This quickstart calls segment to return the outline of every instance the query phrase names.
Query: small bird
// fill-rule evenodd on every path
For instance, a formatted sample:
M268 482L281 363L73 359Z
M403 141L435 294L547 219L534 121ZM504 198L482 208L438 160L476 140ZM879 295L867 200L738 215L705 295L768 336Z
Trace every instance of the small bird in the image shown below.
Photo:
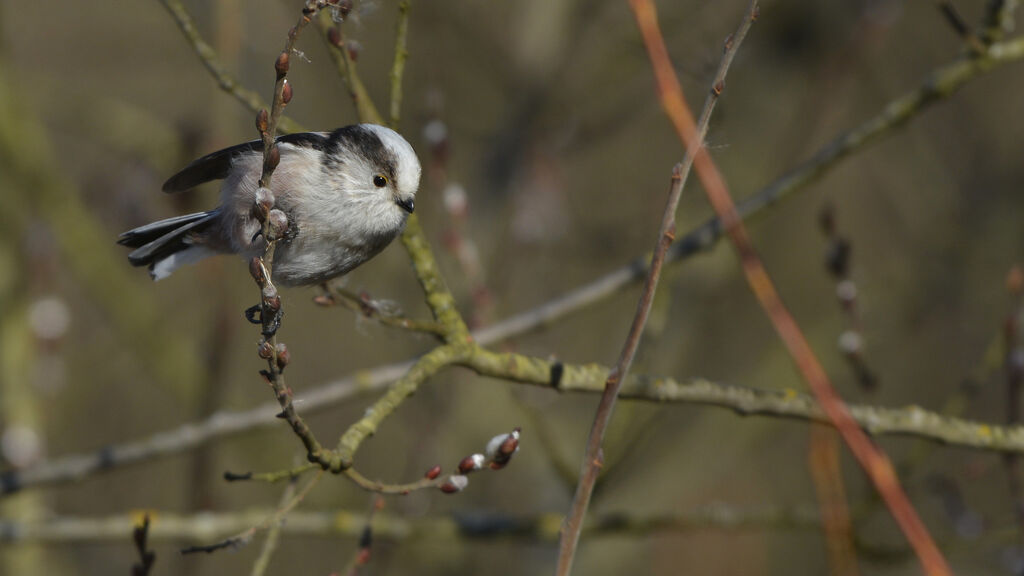
M412 213L422 167L411 145L394 130L370 123L342 127L332 132L295 133L276 138L281 160L270 181L275 207L287 215L288 229L275 248L272 281L289 286L317 284L347 273L383 250L404 228L408 215ZM223 149L195 160L164 183L163 192L184 191L211 180L223 180L219 208L162 220L120 234L118 243L135 249L127 256L133 266L148 266L153 280L164 279L179 267L219 253L236 253L247 259L263 254L266 245L254 208L263 162L263 142L258 140Z

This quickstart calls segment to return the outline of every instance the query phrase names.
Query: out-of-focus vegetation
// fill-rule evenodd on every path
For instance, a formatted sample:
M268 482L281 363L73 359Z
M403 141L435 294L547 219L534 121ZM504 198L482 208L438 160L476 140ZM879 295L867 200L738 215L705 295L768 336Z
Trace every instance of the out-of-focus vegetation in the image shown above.
M256 331L241 315L257 296L243 262L227 257L204 262L157 284L129 265L114 239L126 228L216 203L215 186L172 197L158 192L163 180L196 156L255 136L251 113L217 87L159 1L103 3L0 3L0 469L29 470L47 460L143 438L216 413L248 409L273 399L257 372ZM464 317L482 326L542 304L649 251L657 229L671 168L684 154L655 97L650 67L625 1L412 2L401 130L426 165L416 211ZM881 406L913 405L997 424L1005 424L1010 403L1004 331L1020 304L1008 294L1007 271L1024 260L1023 63L1001 63L749 222L754 243L834 382L848 401ZM820 574L829 570L825 542L814 521L815 491L807 466L808 425L697 406L622 402L605 448L608 464L591 512L607 533L584 534L576 574ZM430 490L387 500L368 570L376 574L516 574L552 571L559 515L566 511L597 397L535 389L451 369L428 380L358 453L361 472L377 479L415 479L436 463L449 467L497 433L523 426L523 448L506 470L477 477L457 497ZM739 200L751 194L970 50L930 2L817 2L769 1L735 61L708 136L708 146ZM223 482L222 471L278 470L303 458L292 432L281 422L161 458L2 498L0 531L76 516L94 522L43 542L0 544L0 574L102 574L126 572L137 559L128 528L121 538L97 521L153 509L155 574L246 573L260 552L261 536L236 554L177 556L179 547L216 541L202 522L211 511L239 532L277 504L284 486ZM686 380L697 377L769 391L804 387L744 282L736 258L725 244L667 269L634 371ZM905 487L957 573L1018 573L1023 562L1010 478L1002 454L938 446L920 439L884 437L878 441L897 464ZM293 357L287 376L301 414L304 390L426 352L434 340L312 302L312 288L283 291L287 313L281 334ZM339 573L352 559L370 496L343 477L325 477L285 528L267 573ZM185 1L199 29L241 84L269 98L275 58L302 4L297 0ZM634 311L635 287L498 347L574 363L613 364ZM726 37L748 2L660 2L661 25L692 106L700 106ZM357 121L351 101L315 29L303 34L289 77L296 91L287 115L310 129L329 129ZM847 453L842 466L855 529L854 547L864 574L918 574L915 559ZM344 31L359 44L358 69L373 99L386 111L397 2L363 1ZM348 277L347 289L366 293L413 318L430 318L406 255L398 243ZM846 278L856 286L856 316L842 310L826 260L836 241L821 233L820 213L827 206L851 252ZM374 398L362 395L307 418L330 445ZM693 178L678 214L680 234L712 215ZM867 389L839 345L851 346L851 329L861 340L860 358L878 382ZM523 522L509 538L480 534L485 519ZM985 2L956 5L971 26L984 20ZM643 519L674 517L673 526L644 526Z

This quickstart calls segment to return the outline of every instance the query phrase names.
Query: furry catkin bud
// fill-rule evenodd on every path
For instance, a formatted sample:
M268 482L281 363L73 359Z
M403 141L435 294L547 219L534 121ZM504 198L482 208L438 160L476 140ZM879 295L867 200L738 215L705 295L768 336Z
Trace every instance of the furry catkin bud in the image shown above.
M265 359L269 359L273 357L274 348L272 344L264 339L259 345L258 350L258 354L260 358Z
M285 80L282 91L282 103L286 105L290 103L293 95L292 87L290 83Z
M279 78L287 74L290 67L290 60L288 52L282 52L278 57L275 62L275 70Z
M259 188L256 193L255 197L256 213L257 217L261 222L265 220L267 216L274 207L276 200L272 191L266 188Z
M284 212L278 209L272 209L268 214L269 232L272 238L273 239L278 239L284 236L288 228L288 217Z
M520 435L520 428L515 428L512 433L499 435L492 438L488 443L485 452L488 459L493 460L501 456L509 456L518 449L518 443Z
M854 356L860 353L862 346L862 340L860 335L856 332L852 330L846 330L839 336L838 347L842 353L849 356Z
M441 491L447 494L453 494L462 491L468 484L468 477L461 475L456 475L451 477L439 487Z
M494 437L488 444L485 452L490 462L490 468L494 470L499 470L505 467L511 459L512 455L518 451L520 434L520 428L516 427L511 433Z
M346 44L345 48L348 54L349 59L354 62L358 61L358 58L362 50L362 46L358 41L354 40L349 40Z
M277 357L277 365L279 370L283 370L290 362L290 351L284 343L278 343L276 347Z
M460 474L465 474L483 468L486 459L483 454L474 454L465 457L458 465L458 470Z
M274 285L269 282L262 290L262 301L263 305L273 312L275 312L280 309L280 297Z

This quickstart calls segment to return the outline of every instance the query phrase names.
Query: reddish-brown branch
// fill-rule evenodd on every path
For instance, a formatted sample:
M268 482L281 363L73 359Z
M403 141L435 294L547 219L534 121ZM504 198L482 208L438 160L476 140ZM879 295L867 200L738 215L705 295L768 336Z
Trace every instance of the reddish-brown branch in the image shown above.
M829 573L833 576L857 576L859 572L854 544L851 518L841 471L839 456L840 447L838 438L833 430L822 426L812 426L808 462L821 512L821 525L825 536L830 568Z
M556 574L560 576L568 576L571 572L583 523L598 476L603 465L602 443L620 390L632 364L649 316L654 296L668 250L675 239L676 227L675 216L683 188L697 150L707 129L711 113L724 86L724 78L754 18L757 2L753 1L747 16L726 43L723 57L718 67L709 97L702 113L700 128L694 127L697 142L688 148L683 161L674 168L667 202L664 210L657 240L632 323L616 365L609 372L589 435L573 502L561 529L560 548Z
M885 454L875 446L851 416L846 406L837 394L799 327L786 308L752 245L721 174L705 149L699 148L695 156L694 165L708 198L739 255L745 276L758 301L765 311L805 380L825 412L870 478L917 555L927 574L934 576L952 574L944 558L901 487L893 466ZM659 97L681 140L688 150L697 145L697 129L670 60L658 24L654 7L650 0L629 0L655 72Z

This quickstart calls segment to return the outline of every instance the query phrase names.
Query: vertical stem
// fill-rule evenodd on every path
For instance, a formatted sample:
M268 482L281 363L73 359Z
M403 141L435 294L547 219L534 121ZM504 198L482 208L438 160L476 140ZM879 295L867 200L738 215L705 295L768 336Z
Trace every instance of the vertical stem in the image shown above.
M399 3L399 14L396 26L395 54L390 75L391 86L390 101L390 117L389 124L391 128L397 129L400 120L402 97L402 86L405 64L408 56L407 45L408 26L410 7L410 0L404 0Z
M668 249L674 240L676 227L675 216L685 181L695 156L702 148L711 113L724 87L724 80L733 59L755 18L758 2L753 0L737 30L726 42L724 54L719 66L707 101L701 116L701 126L694 131L701 136L688 143L683 161L674 168L667 202L664 210L657 240L631 327L617 363L610 372L590 431L574 498L561 530L560 550L556 572L557 576L566 576L571 573L583 523L598 475L604 462L602 444L619 391L628 374L637 350L653 304L654 296Z
M706 150L698 149L694 165L709 200L739 256L744 274L751 289L823 410L840 434L870 478L917 555L926 573L932 576L951 576L951 571L943 556L900 485L896 472L886 455L874 445L850 414L849 410L835 390L797 323L785 306L753 246L722 176ZM697 130L668 54L651 0L629 0L655 72L659 97L681 140L689 150L696 145Z

